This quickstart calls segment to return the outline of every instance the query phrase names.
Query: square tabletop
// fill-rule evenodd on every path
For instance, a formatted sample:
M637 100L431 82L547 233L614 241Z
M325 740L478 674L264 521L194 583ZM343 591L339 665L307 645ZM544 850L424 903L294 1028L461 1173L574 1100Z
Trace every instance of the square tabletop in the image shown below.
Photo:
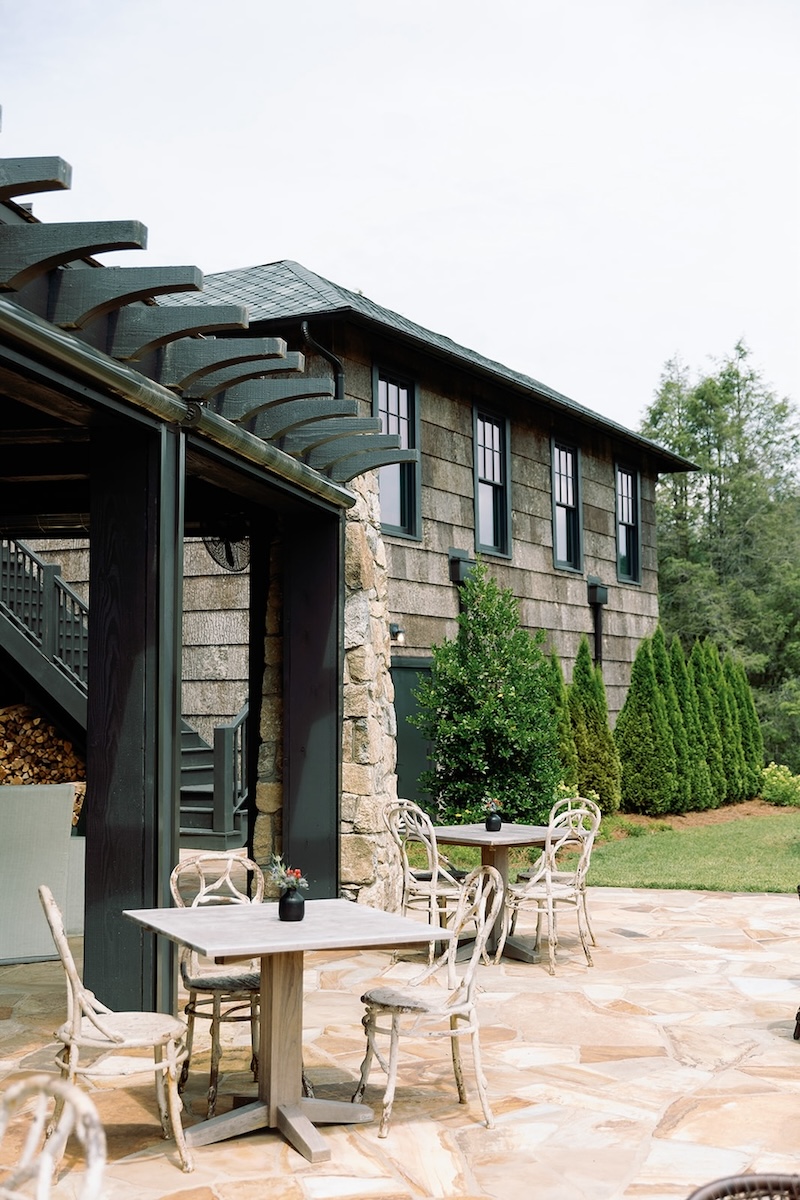
M479 823L448 826L434 826L434 832L438 842L444 844L498 848L520 846L544 846L547 838L548 825L533 825L504 822L498 831L487 831L484 821Z
M451 931L344 899L306 899L304 920L297 922L284 922L279 919L277 901L253 905L214 905L206 907L127 910L125 915L146 928L184 945L208 957L254 957L292 952L387 947L416 944L451 938Z

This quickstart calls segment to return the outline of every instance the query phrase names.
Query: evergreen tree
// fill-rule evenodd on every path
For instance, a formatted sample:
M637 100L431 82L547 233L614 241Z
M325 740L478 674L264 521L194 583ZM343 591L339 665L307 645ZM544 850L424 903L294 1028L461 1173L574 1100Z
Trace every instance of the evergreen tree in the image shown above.
M433 744L433 767L420 776L420 785L431 794L437 818L445 824L481 819L486 799L494 799L506 820L545 824L554 800L560 773L552 711L549 661L542 651L543 633L532 636L520 625L518 603L510 589L501 589L480 560L462 587L457 637L434 647L430 679L422 680L416 694L419 712L410 720Z
M745 796L745 762L742 745L742 736L738 716L738 709L728 684L717 647L709 638L703 644L703 650L706 657L707 674L720 732L723 768L725 776L725 803L733 803L743 800Z
M678 702L684 723L689 759L688 775L689 779L689 811L700 811L713 807L713 794L709 767L706 757L705 740L701 726L697 693L694 681L687 664L680 638L675 634L670 645L670 665Z
M743 665L733 659L731 655L726 655L724 662L724 670L737 707L745 764L745 778L744 799L755 798L761 794L764 760L764 747L760 724L756 711L750 686Z
M726 783L719 726L709 684L706 667L706 658L700 642L696 641L693 645L689 660L689 673L697 694L700 729L705 749L705 755L709 770L711 786L711 803L709 807L715 808L723 804L726 793Z
M571 722L566 688L560 661L554 650L550 659L551 699L553 718L557 732L557 747L558 757L561 768L561 782L571 788L578 788L578 762Z
M655 492L659 555L659 608L668 638L677 632L687 652L695 640L712 639L722 653L732 652L745 667L767 744L767 756L800 773L800 739L797 734L800 663L800 612L796 600L800 586L800 426L796 407L770 390L752 363L748 349L742 342L709 373L693 381L684 365L674 360L666 365L657 394L646 415L641 432L697 464L698 471L662 475Z
M602 674L593 667L587 636L583 635L580 642L568 695L569 709L578 763L578 794L586 795L593 791L597 794L604 813L609 814L618 810L620 803L620 763L613 736L609 727L607 704Z
M650 641L645 639L639 645L632 669L630 685L624 705L617 719L614 734L621 765L622 808L626 811L656 815L673 811L677 766L673 741L669 727L665 702L657 681Z
M678 813L688 811L691 806L693 769L685 725L672 674L663 628L659 624L651 640L651 650L657 686L664 701L668 728L671 735L675 758L674 793L669 811Z

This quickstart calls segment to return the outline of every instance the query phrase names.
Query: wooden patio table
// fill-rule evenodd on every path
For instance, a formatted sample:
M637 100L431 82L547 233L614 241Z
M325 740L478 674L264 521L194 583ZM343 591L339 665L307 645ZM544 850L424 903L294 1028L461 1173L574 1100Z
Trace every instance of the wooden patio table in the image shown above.
M499 831L487 831L484 821L479 823L449 826L433 826L438 844L449 845L475 846L480 848L482 864L494 866L500 873L505 890L509 879L509 852L512 847L545 847L549 826L503 823ZM504 955L522 961L534 962L539 960L539 954L533 947L529 938L510 935L504 948ZM489 936L487 947L490 953L495 953L499 931L496 927Z
M302 1097L303 952L405 946L451 938L450 931L341 899L307 900L302 922L280 922L277 903L125 911L126 916L154 932L221 962L261 957L260 1040L257 1100L186 1129L186 1139L190 1146L206 1145L264 1127L279 1129L289 1142L311 1162L327 1161L331 1156L330 1146L315 1127L316 1123L360 1123L373 1119L372 1109L362 1104Z

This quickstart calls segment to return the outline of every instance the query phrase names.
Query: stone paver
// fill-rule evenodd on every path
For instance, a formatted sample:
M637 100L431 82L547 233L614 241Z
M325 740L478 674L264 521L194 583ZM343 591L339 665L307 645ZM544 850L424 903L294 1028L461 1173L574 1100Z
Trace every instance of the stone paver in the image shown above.
M106 1128L109 1146L107 1200L290 1200L413 1200L423 1197L577 1200L674 1200L708 1180L743 1171L799 1171L800 1045L791 1038L800 995L800 908L796 896L592 889L589 902L597 940L593 969L586 966L571 916L564 914L555 978L542 965L511 962L481 968L482 1047L496 1125L489 1131L482 1124L467 1045L463 1047L470 1104L459 1106L446 1045L419 1040L405 1044L389 1137L378 1140L376 1124L325 1129L333 1151L330 1163L310 1164L272 1132L195 1150L196 1171L182 1174L173 1146L160 1140L151 1077L109 1077L90 1089ZM350 1098L363 1051L360 994L376 979L404 981L418 972L423 959L395 962L384 952L307 955L304 1059L318 1095ZM0 966L0 1078L52 1065L51 1031L64 1017L65 993L59 963ZM228 1027L220 1110L235 1092L252 1093L246 1028ZM208 1064L207 1041L201 1041L187 1092L186 1124L202 1118ZM78 1195L80 1161L68 1161L53 1196L66 1198ZM379 1104L384 1080L376 1067L364 1101ZM14 1138L0 1149L0 1162L8 1161Z

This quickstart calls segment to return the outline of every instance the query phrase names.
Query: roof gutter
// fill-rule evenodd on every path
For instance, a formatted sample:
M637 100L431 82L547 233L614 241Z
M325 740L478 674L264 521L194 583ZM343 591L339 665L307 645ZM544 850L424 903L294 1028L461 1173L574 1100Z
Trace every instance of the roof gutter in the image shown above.
M162 421L188 427L249 462L258 466L307 493L339 508L350 508L357 502L353 494L275 447L197 404L185 402L168 389L28 311L0 296L0 339L6 340L29 353L44 364L82 378Z

